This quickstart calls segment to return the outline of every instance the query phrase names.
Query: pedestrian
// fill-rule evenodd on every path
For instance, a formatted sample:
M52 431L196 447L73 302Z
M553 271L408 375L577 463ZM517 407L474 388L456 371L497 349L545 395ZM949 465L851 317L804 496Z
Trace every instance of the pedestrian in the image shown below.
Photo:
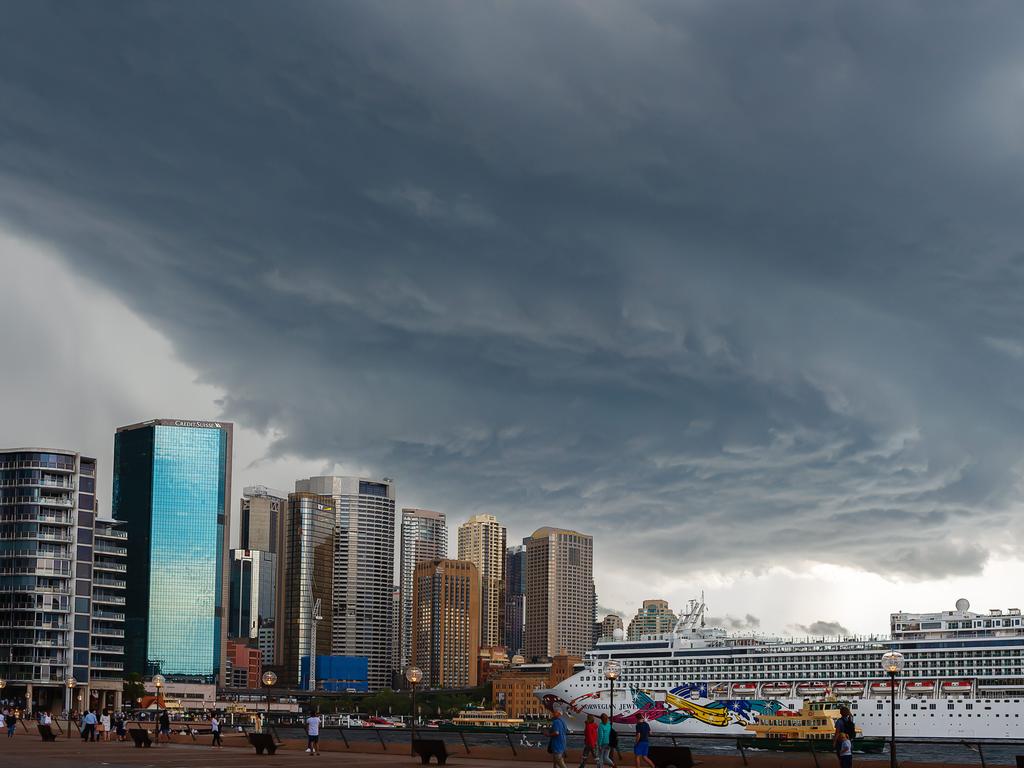
M159 741L159 736L164 734L166 741L170 742L170 720L168 711L165 709L161 711L159 718L158 733L158 743Z
M117 712L114 721L118 741L124 742L126 738L126 715L122 712Z
M213 714L210 720L210 724L212 736L212 745L221 748L222 746L221 740L220 725L219 721L215 714Z
M840 766L846 766L852 763L843 763L842 750L842 745L845 739L851 744L851 748L849 760L852 761L852 744L853 740L856 736L856 727L850 709L845 705L839 706L840 717L836 719L835 723L834 746L839 760Z
M306 721L306 729L308 742L306 752L312 755L319 755L319 737L320 719L318 711L314 710Z
M554 768L566 768L564 757L567 746L567 727L562 719L560 710L553 710L551 726L548 733L549 739L548 751L552 756Z
M82 741L96 741L96 728L98 720L94 712L90 709L86 713L82 720Z
M6 726L6 722L9 715L8 711L5 707L0 713L0 729L2 729Z
M611 741L613 734L613 728L608 714L601 714L601 721L597 727L597 762L598 766L610 766L610 768L616 768L611 753L612 748Z
M18 720L18 714L17 710L11 709L6 719L7 731L7 737L12 738L14 737Z
M852 768L853 763L852 744L852 739L844 732L839 742L838 756L840 768Z
M584 747L581 754L579 768L584 768L588 756L593 757L596 765L598 765L597 752L598 726L592 714L587 714L584 727Z
M641 763L649 768L655 768L655 766L648 756L649 750L649 740L651 729L649 724L643 716L638 713L635 731L634 755L636 768L640 768Z
M99 730L102 734L102 741L110 741L111 723L111 717L109 711L103 708L99 721Z

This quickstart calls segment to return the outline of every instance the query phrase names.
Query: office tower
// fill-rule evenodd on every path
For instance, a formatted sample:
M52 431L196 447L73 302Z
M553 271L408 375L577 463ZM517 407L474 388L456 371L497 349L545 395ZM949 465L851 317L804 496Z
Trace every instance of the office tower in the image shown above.
M526 551L524 545L513 545L506 548L505 569L505 623L504 644L510 654L514 655L523 652L523 635L525 623L526 563Z
M288 494L259 485L245 487L240 501L239 518L239 549L273 553L278 553L278 538L280 534L281 521L286 509Z
M123 589L124 563L111 562L109 567L94 568L94 549L107 549L104 536L94 543L96 528L96 460L68 450L28 448L0 450L0 671L7 684L2 697L9 699L24 698L29 707L58 711L70 704L63 680L74 675L86 703L92 695L99 701L120 702L120 674L110 679L122 662L119 643L123 633L119 589ZM91 631L105 628L104 615L110 614L109 643L96 641L104 647L91 655ZM94 591L102 601L93 605ZM103 587L94 587L94 574Z
M494 646L503 643L504 619L504 575L506 540L506 531L493 515L483 514L473 516L458 528L458 559L473 562L477 567L480 575L481 589L481 645Z
M89 681L91 701L97 709L121 707L123 690L125 641L124 634L125 621L127 556L128 540L124 524L116 521L96 518L94 522L94 531L92 569L92 608Z
M112 510L115 519L124 521L131 543L127 560L129 578L126 599L126 668L148 677L158 672L173 681L214 684L226 682L225 675L229 569L226 535L228 531L233 425L226 422L191 421L159 419L119 428L115 436Z
M667 601L658 599L643 600L642 606L630 622L627 633L627 639L636 640L644 636L658 635L672 631L679 617L670 610Z
M332 596L332 612L324 612L330 619L331 655L364 656L368 659L368 684L371 692L391 685L393 615L392 598L394 574L395 490L392 480L377 481L364 478L322 476L296 481L296 493L311 493L331 498L334 507L336 528Z
M575 531L543 527L525 540L527 559L525 654L528 658L550 658L558 655L583 656L591 647L594 618L594 586L592 572L592 537Z
M249 641L265 652L264 663L268 665L273 663L273 643L268 641L268 633L272 638L276 608L276 598L278 555L274 552L238 549L232 549L231 554L230 569L230 589L228 623L228 637Z
M399 631L400 657L397 669L402 670L407 666L411 653L411 638L413 598L413 576L416 565L421 562L448 558L448 535L445 514L425 509L403 508L401 514L400 539L400 600L397 626Z
M480 607L481 594L479 573L475 564L469 561L440 559L417 564L414 572L413 599L413 632L411 652L412 663L422 669L424 685L434 688L452 688L471 687L477 685L477 668L480 643Z
M331 641L330 620L332 609L336 512L333 498L308 492L289 493L279 555L279 575L275 629L275 662L283 668L281 684L294 687L301 679L303 658L330 655Z
M616 614L607 614L600 624L601 628L599 638L614 638L616 630L623 631L623 621L621 617Z

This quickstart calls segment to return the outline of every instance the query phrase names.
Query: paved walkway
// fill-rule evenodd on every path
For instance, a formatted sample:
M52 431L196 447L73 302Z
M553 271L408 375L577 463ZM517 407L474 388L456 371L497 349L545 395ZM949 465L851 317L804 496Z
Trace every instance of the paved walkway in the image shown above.
M418 758L409 755L407 750L396 750L394 743L386 753L369 745L365 751L346 751L342 742L327 742L328 750L315 757L304 752L304 743L289 741L273 755L257 756L238 734L226 734L224 749L215 749L206 743L194 745L188 737L177 737L181 742L147 749L135 748L132 744L115 742L83 743L78 738L45 744L36 736L20 733L13 739L0 738L0 768L106 768L111 766L130 768L204 768L211 766L230 768L285 768L291 766L322 766L326 768L386 768L390 767L411 768L420 765ZM475 747L472 755L452 755L447 763L455 768L538 768L551 765L546 755L538 750L517 760L504 751ZM784 755L762 753L748 754L749 768L813 768L815 764L809 754ZM739 756L703 756L698 757L702 768L740 768L743 764ZM901 763L902 768L956 768L951 764ZM827 754L819 757L821 768L833 768L836 761ZM860 761L860 765L875 768L888 764L874 761ZM572 768L578 759L574 752L566 761ZM625 756L624 766L632 766L631 755ZM538 763L538 754L545 758Z

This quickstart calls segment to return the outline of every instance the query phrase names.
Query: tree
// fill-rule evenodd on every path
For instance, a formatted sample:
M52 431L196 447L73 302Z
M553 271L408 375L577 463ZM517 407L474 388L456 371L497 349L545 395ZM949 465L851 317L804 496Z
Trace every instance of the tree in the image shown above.
M142 677L139 673L129 673L123 681L123 703L134 708L138 699L144 697L146 694L145 686Z

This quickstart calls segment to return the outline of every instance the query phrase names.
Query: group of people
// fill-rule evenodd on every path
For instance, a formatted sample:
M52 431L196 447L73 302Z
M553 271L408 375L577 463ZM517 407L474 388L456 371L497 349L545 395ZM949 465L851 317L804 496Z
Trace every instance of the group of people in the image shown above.
M617 768L612 755L618 752L618 735L611 723L607 713L600 715L600 722L596 721L592 714L587 715L584 727L584 745L578 768L584 768L588 758L593 758L597 767ZM853 750L853 741L856 735L856 728L849 707L840 706L840 716L835 722L834 745L840 768L852 768ZM555 710L549 733L548 752L552 754L554 768L566 768L565 755L567 748L568 730L560 711ZM649 756L651 728L649 723L640 716L634 727L633 751L635 768L656 768Z
M80 723L81 737L83 741L110 741L112 732L116 735L118 741L124 741L126 737L126 718L122 712L112 713L108 709L98 710L89 709L82 717Z
M584 768L588 758L594 759L596 765L600 768L604 766L617 767L612 754L619 754L618 734L612 725L608 714L601 714L599 723L593 716L588 714L584 728L584 748L581 755L580 768ZM556 768L566 768L565 759L568 731L560 711L555 710L553 716L549 736L548 752L552 754L553 763ZM648 722L641 718L636 724L632 749L636 767L654 768L654 764L648 756L651 730Z

